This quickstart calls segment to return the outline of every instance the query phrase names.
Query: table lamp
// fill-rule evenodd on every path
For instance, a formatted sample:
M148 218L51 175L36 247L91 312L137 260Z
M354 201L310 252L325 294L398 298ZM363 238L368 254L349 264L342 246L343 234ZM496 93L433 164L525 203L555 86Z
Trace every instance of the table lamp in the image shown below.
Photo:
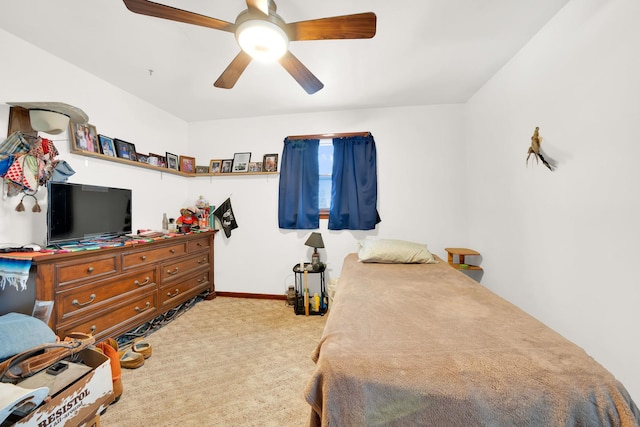
M314 248L314 252L312 255L312 266L314 270L319 269L320 265L319 252L318 254L317 248L324 248L323 240L321 234L317 232L312 232L305 243L305 245Z

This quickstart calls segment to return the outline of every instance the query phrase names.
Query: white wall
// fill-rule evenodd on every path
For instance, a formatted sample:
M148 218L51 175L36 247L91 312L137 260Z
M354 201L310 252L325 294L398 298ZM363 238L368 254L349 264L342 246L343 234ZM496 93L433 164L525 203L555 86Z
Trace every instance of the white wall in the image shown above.
M438 106L322 113L194 123L190 125L190 140L193 147L200 143L199 151L207 159L233 158L234 152L252 152L253 158L261 160L264 154L275 153L281 155L284 137L291 135L337 132L371 131L376 141L378 159L379 211L382 221L373 231L327 231L327 220L321 220L320 228L326 248L320 251L321 259L328 264L328 278L338 277L345 255L356 250L356 241L367 236L405 239L426 243L435 254L445 257L444 247L463 244L467 239L463 191L465 183L459 173L451 173L450 165L458 162L462 152L462 139L460 134L461 106ZM310 260L312 249L303 245L311 230L279 230L277 217L278 175L196 178L190 189L194 198L201 194L217 206L230 195L239 226L228 240L221 232L216 239L216 288L221 291L284 294L287 285L293 283L291 268L302 259Z
M482 251L485 268L484 284L532 314L580 346L617 376L636 399L640 399L640 344L637 328L640 323L640 288L635 260L640 234L640 200L638 193L640 148L637 125L640 113L640 57L638 48L640 39L640 3L636 0L574 0L569 3L530 43L469 102L466 109L468 154L470 246ZM550 172L541 164L524 166L531 135L539 125L543 150L559 164L557 170Z
M8 59L0 69L0 140L5 138L8 123L9 107L5 102L46 101L64 102L80 108L88 114L90 123L96 126L97 132L113 137L117 137L136 144L138 151L161 153L167 151L187 154L188 128L186 123L95 77L27 43L0 29L0 42L3 57ZM161 227L162 211L175 212L193 200L187 197L184 190L187 184L184 178L71 154L68 132L57 135L42 135L53 140L60 153L58 158L66 160L76 172L68 181L73 182L129 188L133 189L134 229ZM22 244L31 243L43 244L46 239L46 189L42 188L37 194L42 213L31 213L32 202L25 200L25 212L19 213L14 210L20 199L13 197L0 199L0 243Z

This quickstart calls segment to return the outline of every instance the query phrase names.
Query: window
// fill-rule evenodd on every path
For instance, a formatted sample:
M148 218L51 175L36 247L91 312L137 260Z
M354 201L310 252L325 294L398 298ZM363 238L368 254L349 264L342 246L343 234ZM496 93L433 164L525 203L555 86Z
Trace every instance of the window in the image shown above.
M278 216L279 227L283 229L319 229L319 218L329 218L328 226L329 230L371 230L380 220L377 211L377 167L375 142L370 132L356 134L340 134L329 140L325 135L319 136L314 135L287 137L284 142L279 187Z
M318 152L319 174L319 192L318 203L320 211L320 218L327 219L329 214L331 194L332 175L333 163L333 145L331 139L321 139L319 145Z

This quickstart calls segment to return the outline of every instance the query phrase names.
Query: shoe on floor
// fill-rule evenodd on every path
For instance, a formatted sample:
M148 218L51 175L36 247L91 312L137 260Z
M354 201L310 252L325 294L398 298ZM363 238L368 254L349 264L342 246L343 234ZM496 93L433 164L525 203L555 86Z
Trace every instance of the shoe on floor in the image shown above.
M138 338L133 341L132 348L134 352L142 354L145 359L149 358L152 354L152 348L150 343L143 338Z
M144 365L145 360L143 355L139 353L135 352L130 349L125 349L127 350L122 350L118 352L120 363L120 367L128 369L135 369L140 367Z

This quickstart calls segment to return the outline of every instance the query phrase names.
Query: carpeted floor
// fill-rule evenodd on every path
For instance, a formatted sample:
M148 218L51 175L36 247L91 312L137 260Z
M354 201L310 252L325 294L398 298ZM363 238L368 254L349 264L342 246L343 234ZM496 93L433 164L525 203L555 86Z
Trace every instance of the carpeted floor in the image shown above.
M202 301L171 323L147 337L153 348L153 354L142 367L134 370L123 369L124 392L120 401L110 407L101 418L101 427L163 426L305 426L311 409L303 397L303 390L314 369L310 356L320 338L325 322L324 316L296 316L284 301L219 297L210 301Z

